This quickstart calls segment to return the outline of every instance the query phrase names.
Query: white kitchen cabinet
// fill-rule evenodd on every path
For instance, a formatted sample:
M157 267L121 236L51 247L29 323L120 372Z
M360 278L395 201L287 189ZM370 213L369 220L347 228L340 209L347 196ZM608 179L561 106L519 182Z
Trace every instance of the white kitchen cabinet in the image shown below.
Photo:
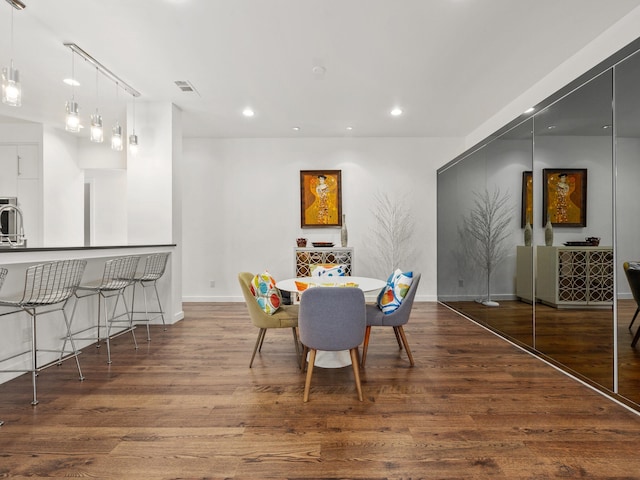
M42 187L40 177L40 161L39 148L37 144L2 144L0 148L0 197L17 197L18 205L23 214L25 236L30 244L38 243L41 239L42 209Z
M17 149L15 145L0 145L0 197L17 197L18 160Z

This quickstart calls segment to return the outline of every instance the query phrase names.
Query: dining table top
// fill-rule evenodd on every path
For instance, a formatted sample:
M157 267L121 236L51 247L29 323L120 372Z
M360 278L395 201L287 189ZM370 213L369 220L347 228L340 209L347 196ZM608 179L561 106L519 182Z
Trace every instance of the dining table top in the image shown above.
M351 276L329 276L327 277L300 277L287 279L276 282L276 287L281 290L300 293L308 288L317 287L352 287L359 288L365 292L379 291L386 285L387 281L369 277Z

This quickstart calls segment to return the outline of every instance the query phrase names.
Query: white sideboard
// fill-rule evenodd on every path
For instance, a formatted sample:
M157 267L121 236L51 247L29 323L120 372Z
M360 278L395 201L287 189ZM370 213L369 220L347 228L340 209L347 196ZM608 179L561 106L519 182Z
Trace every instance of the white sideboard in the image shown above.
M317 247L312 248L296 248L294 253L295 277L306 277L311 275L311 270L309 266L319 264L338 264L345 265L346 275L351 276L353 275L352 267L353 263L353 248L349 247Z
M599 247L537 246L536 253L536 297L538 301L558 308L567 307L607 307L613 305L614 291L613 285L614 277L613 250L610 246Z

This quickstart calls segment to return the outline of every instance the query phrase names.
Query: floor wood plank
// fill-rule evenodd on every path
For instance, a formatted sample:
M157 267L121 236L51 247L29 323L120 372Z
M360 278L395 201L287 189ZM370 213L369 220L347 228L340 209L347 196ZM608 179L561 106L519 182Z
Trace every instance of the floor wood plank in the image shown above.
M30 378L26 375L0 386L0 418L7 422L0 430L0 477L182 478L245 479L451 479L640 478L640 460L636 453L640 429L640 417L443 306L433 303L416 303L406 331L417 366L411 368L391 329L373 329L366 368L362 373L364 403L357 400L351 367L315 370L309 404L302 403L304 376L297 367L289 329L269 331L252 369L247 368L258 330L251 325L244 303L184 304L185 319L167 329L153 328L152 341L136 351L126 336L114 340L111 367L105 363L106 349L87 347L80 357L86 381L78 381L71 361L41 373L38 384L40 405L30 406Z

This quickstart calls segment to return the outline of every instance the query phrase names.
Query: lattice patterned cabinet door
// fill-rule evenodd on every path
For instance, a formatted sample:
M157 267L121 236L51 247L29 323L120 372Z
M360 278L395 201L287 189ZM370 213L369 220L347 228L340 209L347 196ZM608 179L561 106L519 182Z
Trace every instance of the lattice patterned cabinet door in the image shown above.
M316 249L308 248L295 248L295 271L296 277L304 277L311 276L311 266L321 264L339 264L345 266L346 275L352 275L353 255L353 248L320 248Z
M596 251L589 252L589 301L593 303L609 303L613 302L614 291L613 290L613 252L608 250Z

